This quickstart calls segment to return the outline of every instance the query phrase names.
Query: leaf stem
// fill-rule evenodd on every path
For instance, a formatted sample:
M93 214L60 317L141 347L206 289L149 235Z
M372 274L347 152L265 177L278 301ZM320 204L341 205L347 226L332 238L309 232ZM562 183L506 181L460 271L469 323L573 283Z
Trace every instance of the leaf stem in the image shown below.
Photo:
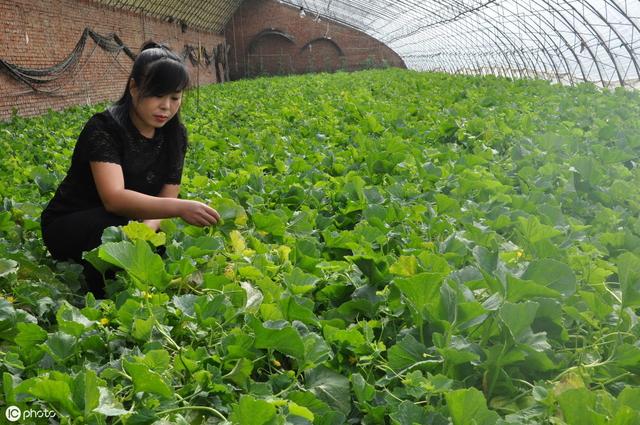
M166 410L158 413L159 416L163 416L182 411L195 410L200 410L208 412L213 414L225 421L227 421L227 419L222 413L215 409L210 407L204 406L182 406L184 407L179 407Z

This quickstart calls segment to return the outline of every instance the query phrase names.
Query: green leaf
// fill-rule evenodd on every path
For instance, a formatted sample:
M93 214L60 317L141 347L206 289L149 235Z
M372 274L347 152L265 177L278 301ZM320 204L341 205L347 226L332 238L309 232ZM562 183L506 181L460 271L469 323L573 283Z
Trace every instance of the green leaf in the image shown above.
M221 295L213 296L199 297L193 305L194 309L199 325L203 327L208 327L217 325L224 317L225 313L229 312L229 303L225 295Z
M421 273L409 278L398 278L394 280L394 285L399 289L407 303L412 309L412 314L415 320L418 325L424 321L429 316L431 312L437 311L440 297L440 288L442 285L442 275L438 273Z
M300 417L305 419L312 423L315 418L314 414L307 408L299 405L294 402L290 401L287 405L288 410L290 415Z
M182 314L192 318L196 315L194 306L196 302L201 298L193 294L187 294L179 296L175 296L171 299L176 309L180 311Z
M77 339L73 336L60 331L49 335L45 343L40 346L47 351L56 362L63 363L72 357L77 351Z
M231 199L222 198L213 201L214 207L217 210L221 217L222 221L219 225L222 229L229 228L233 225L237 226L241 226L245 225L248 219L247 215L243 207L239 205Z
M518 217L518 228L527 241L531 243L536 243L562 234L562 232L550 226L541 223L537 217L533 216L526 218L522 217Z
M17 325L18 333L13 341L24 350L30 350L47 339L47 332L35 323L18 323Z
M131 330L131 336L135 339L141 342L145 342L149 340L154 325L156 320L152 315L146 319L135 318Z
M640 412L628 406L622 406L616 410L612 418L609 420L608 425L635 425L640 423Z
M477 246L472 251L473 255L481 270L485 271L486 273L493 274L497 267L498 263L499 256L497 251L490 251L486 248L481 246Z
M15 395L14 388L13 379L11 374L7 372L3 372L2 379L3 377L3 390L4 400L7 405L11 405L15 404Z
M0 335L6 331L12 331L15 329L17 317L16 312L12 304L4 299L0 299Z
M91 411L110 417L115 416L121 416L132 412L124 409L121 403L117 401L111 392L107 388L103 387L99 387L99 399L98 406Z
M100 247L97 247L83 254L83 259L89 263L97 270L103 275L109 270L113 269L113 266L108 262L103 260L99 257L99 253Z
M123 360L122 364L125 371L132 379L135 391L140 392L145 392L159 395L165 398L173 398L173 391L162 378L159 374L150 370L146 365L134 362Z
M141 360L145 364L151 369L160 372L167 370L170 364L171 360L170 354L166 350L162 349L157 349L148 351Z
M573 295L576 290L576 277L574 273L568 265L552 259L544 259L531 262L521 279L534 281L536 283L552 289L561 293L566 297Z
M618 274L621 287L622 299L622 308L633 306L640 306L640 258L632 253L628 252L621 255L617 260Z
M315 227L315 223L316 215L315 211L307 210L301 211L295 211L290 221L288 222L287 227L289 232L296 235L309 235L313 233Z
M312 325L317 326L319 322L312 309L314 308L313 302L306 298L285 296L280 299L278 304L280 308L279 310L286 319L290 321L298 320L308 325Z
M596 403L596 394L584 388L578 389L569 389L558 396L558 400L565 422L569 425L604 425L608 423L606 416L595 411Z
M91 327L94 323L82 314L77 307L71 306L68 302L64 301L56 313L56 318L58 322L58 326L59 330L79 338L86 329Z
M450 415L454 425L495 425L499 419L499 415L487 408L486 400L482 392L474 388L470 388L453 391L445 394L445 397Z
M640 373L640 349L638 346L627 343L622 343L617 346L614 354L614 358L618 366L623 367L632 371L635 373Z
M19 266L18 262L14 261L15 260L0 258L0 278L6 277L10 274L17 273Z
M507 278L507 300L514 302L538 297L553 298L561 298L561 294L558 292L545 286L538 284L531 280L524 280L508 275Z
M318 398L311 392L293 391L288 394L287 398L295 403L308 409L313 413L315 417L314 424L327 425L343 425L346 420L345 415L330 408L328 404Z
M357 399L360 404L364 404L371 401L375 395L376 392L374 386L370 384L365 381L361 374L357 373L351 375L351 380L353 388L353 391Z
M202 257L206 255L210 255L216 252L224 249L225 243L224 238L219 236L213 237L207 236L203 236L195 238L188 236L183 240L182 245L184 251L184 255L188 258L181 258L184 259L194 258L193 259ZM181 267L187 270L191 268L191 262Z
M415 365L417 363L424 362L427 357L427 348L419 342L411 335L407 335L399 342L391 347L388 351L388 361L389 365L394 371L398 372Z
M78 384L74 391L74 399L77 405L84 409L84 416L88 417L94 409L100 405L100 394L98 386L98 379L96 373L92 370L87 370L76 378L76 382L80 382L82 385Z
M242 288L246 291L247 296L246 301L244 308L246 312L252 313L256 313L260 307L264 298L260 290L256 288L248 282L241 282L240 284Z
M313 290L315 286L320 280L319 278L313 275L303 272L299 267L294 267L292 271L284 275L284 281L287 286L291 292L295 295L303 294Z
M82 411L73 403L71 391L69 386L66 382L62 381L46 379L37 379L33 386L31 387L29 392L40 400L52 403L59 404L67 412L74 417L80 416Z
M507 327L510 333L516 341L526 333L535 318L539 303L528 301L527 302L514 304L510 302L505 302L499 310L499 316L502 321Z
M439 351L449 364L455 365L470 362L475 360L479 360L482 350L475 344L469 343L464 337L458 336L452 336L448 345L437 350Z
M21 355L16 352L11 352L4 354L2 362L6 369L13 373L19 373L25 370L25 365L21 359ZM31 360L29 357L31 353L27 352L21 354L23 359L24 357L27 361Z
M323 331L324 337L327 342L338 344L347 347L356 353L364 354L368 352L368 349L365 337L356 327L351 327L347 329L341 329L333 327L327 324L323 325Z
M303 337L304 351L304 362L301 369L313 368L332 358L333 354L332 350L322 337L314 333L308 333Z
M389 280L387 273L388 267L384 256L376 254L371 255L362 255L346 256L345 258L353 262L369 280L372 285L386 285Z
M241 387L246 388L249 381L250 376L253 370L253 362L245 358L240 358L236 363L233 369L229 373L224 376L224 378L228 379L235 383Z
M324 401L330 406L336 409L347 416L351 410L350 382L347 378L323 366L319 367L305 373L306 378L305 380L306 388L312 392L320 399Z
M399 404L396 411L390 415L393 425L420 425L429 423L429 417L427 412L424 408L409 401L404 401Z
M626 386L619 395L617 399L619 406L627 406L631 407L635 409L640 409L640 388L636 387Z
M168 284L170 279L165 270L162 258L157 254L153 253L147 242L141 240L137 240L132 243L127 241L103 244L99 249L99 258L109 263L126 270L129 275L134 278L134 281L142 284L142 289L146 289L147 286L155 287L161 290L165 289Z
M460 212L460 205L457 200L443 194L439 193L433 196L436 201L437 210L439 215L446 215L457 216Z
M267 425L273 423L276 417L276 408L271 404L263 400L259 400L249 395L242 395L240 398L239 403L233 407L231 416L230 417L231 423L235 425Z
M11 230L16 226L13 220L12 221L11 212L9 211L2 211L4 212L0 212L0 232L6 232Z
M284 221L277 215L273 213L267 214L256 213L252 218L257 230L265 232L274 236L283 236L286 229L286 225Z
M255 333L255 347L263 349L273 349L293 357L299 360L303 360L305 353L305 348L301 337L297 330L291 327L289 323L285 321L269 321L262 323L254 318L250 321L250 325L253 329Z

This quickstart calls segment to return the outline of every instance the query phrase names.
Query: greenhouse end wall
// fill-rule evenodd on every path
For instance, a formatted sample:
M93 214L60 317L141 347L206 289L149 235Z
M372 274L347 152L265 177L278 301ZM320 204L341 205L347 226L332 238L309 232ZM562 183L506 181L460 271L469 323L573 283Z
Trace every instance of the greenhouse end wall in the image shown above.
M222 35L196 31L177 22L170 23L138 14L101 6L93 2L72 0L44 0L35 2L28 0L0 0L0 59L13 65L24 68L47 68L59 63L71 54L86 27L103 36L114 33L136 54L143 42L150 39L167 44L179 54L183 52L186 45L196 47L200 44L209 53L225 40ZM35 89L11 76L4 67L0 65L0 120L7 120L14 112L24 117L43 113L50 109L58 110L75 105L88 104L117 99L121 95L133 61L123 51L111 53L101 48L89 37L77 65L70 69L53 82L35 85ZM216 74L212 64L201 62L201 66L194 66L186 59L194 85L198 80L201 85L216 82Z
M403 60L390 48L367 34L338 23L321 18L310 12L305 12L301 18L300 10L280 3L276 0L245 0L233 17L226 29L227 41L231 47L228 59L231 79L264 75L273 75L344 70L351 71L365 68L390 66L405 67Z

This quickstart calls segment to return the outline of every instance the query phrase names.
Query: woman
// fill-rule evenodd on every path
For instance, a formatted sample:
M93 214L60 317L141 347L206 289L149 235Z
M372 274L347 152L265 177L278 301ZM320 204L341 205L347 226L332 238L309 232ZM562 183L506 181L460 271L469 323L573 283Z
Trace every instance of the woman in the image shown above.
M130 219L141 220L154 230L158 229L160 218L180 217L190 224L201 226L213 225L220 219L217 211L201 202L178 199L184 156L187 148L186 129L180 122L179 113L183 90L188 86L189 78L185 65L174 53L154 43L147 43L135 61L123 95L112 107L91 117L78 138L67 174L41 216L43 240L54 259L81 262L85 268L85 277L90 290L98 297L104 296L104 283L100 274L90 265L82 260L82 253L98 246L104 229L110 226L125 225Z

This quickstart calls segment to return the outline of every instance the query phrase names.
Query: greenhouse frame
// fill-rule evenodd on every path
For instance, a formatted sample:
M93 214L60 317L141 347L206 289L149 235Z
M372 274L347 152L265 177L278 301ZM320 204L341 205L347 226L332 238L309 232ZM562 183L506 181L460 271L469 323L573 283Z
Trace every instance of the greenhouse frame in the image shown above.
M640 41L640 4L629 0L576 0L567 1L551 0L499 1L495 0L427 1L392 1L303 0L279 2L298 8L317 20L328 19L347 25L364 32L385 43L402 57L409 68L481 75L493 74L519 78L542 78L564 83L594 82L604 87L637 85L640 80L640 66L636 57ZM202 2L101 0L104 4L147 13L157 17L173 16L197 27L219 32L240 2Z

